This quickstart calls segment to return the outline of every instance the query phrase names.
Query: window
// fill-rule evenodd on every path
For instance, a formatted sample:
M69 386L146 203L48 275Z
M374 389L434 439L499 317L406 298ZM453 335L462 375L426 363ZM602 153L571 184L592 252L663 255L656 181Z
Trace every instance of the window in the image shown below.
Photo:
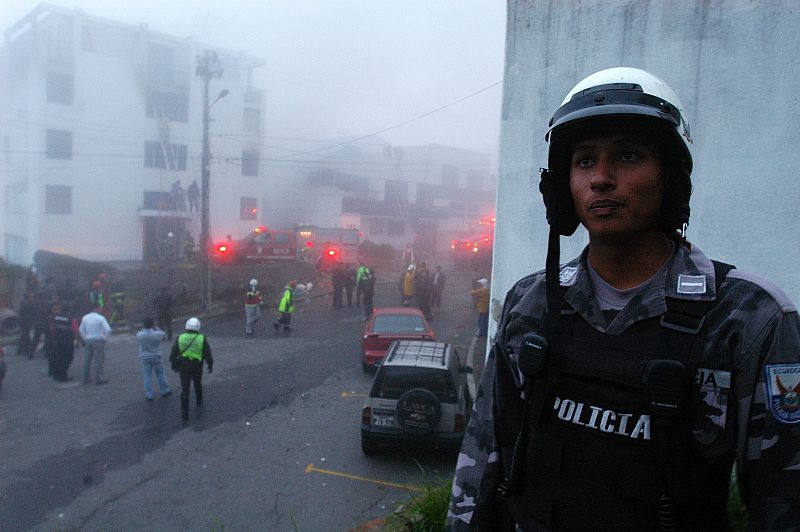
M174 121L187 122L188 118L188 93L183 93L158 91L153 89L148 89L146 100L146 116L159 118L163 117Z
M45 214L68 215L72 213L71 204L71 187L67 186L47 185L45 189Z
M240 220L257 220L257 198L249 197L240 197Z
M72 132L61 130L47 130L46 135L46 157L52 159L59 159L70 160L72 157Z
M187 147L184 145L146 141L145 144L145 161L144 166L147 168L161 168L181 171L186 170Z
M259 152L256 150L246 150L242 152L241 173L244 176L258 176L259 166Z
M247 132L256 133L260 133L260 110L252 108L244 108L243 115L243 131Z
M73 74L67 73L48 71L46 82L46 93L48 102L67 105L72 105L73 101Z
M387 231L388 235L393 236L401 236L405 235L405 223L400 220L390 220L387 224Z

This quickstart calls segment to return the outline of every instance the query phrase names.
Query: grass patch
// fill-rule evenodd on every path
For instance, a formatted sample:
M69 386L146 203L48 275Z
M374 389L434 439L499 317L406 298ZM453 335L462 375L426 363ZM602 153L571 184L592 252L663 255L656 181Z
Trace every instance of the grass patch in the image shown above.
M451 493L452 477L436 479L424 486L424 491L403 504L388 517L383 529L387 532L439 532L444 529L446 515Z
M414 497L400 507L391 515L387 519L383 529L387 532L438 532L443 530L451 493L451 478L442 478L434 481L424 487L424 492ZM746 530L747 512L738 489L738 484L734 476L730 482L728 506L729 523L732 531L738 532Z

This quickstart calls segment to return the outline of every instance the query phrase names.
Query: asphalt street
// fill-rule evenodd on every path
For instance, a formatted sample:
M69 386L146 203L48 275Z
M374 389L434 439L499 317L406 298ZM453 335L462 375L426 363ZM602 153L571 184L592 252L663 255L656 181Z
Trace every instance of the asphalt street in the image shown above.
M433 478L451 476L456 454L434 450L386 452L370 459L362 455L359 443L360 409L373 377L361 371L360 344L363 316L360 308L332 309L329 296L299 302L292 334L274 333L270 325L274 314L265 311L254 338L244 337L244 314L206 320L203 325L215 357L214 373L204 375L204 407L199 413L192 404L188 426L179 421L179 379L166 367L173 395L145 401L136 342L130 334L116 335L108 342L106 362L107 385L58 384L48 378L42 355L32 360L15 356L13 348L7 348L9 371L0 394L0 530L82 530L119 529L157 530L174 529L347 530L387 514ZM440 340L454 342L465 359L474 341L476 314L471 305L468 274L450 274L442 309L435 309L433 325ZM393 275L377 286L376 307L397 304L397 283ZM84 354L78 349L69 375L79 378Z

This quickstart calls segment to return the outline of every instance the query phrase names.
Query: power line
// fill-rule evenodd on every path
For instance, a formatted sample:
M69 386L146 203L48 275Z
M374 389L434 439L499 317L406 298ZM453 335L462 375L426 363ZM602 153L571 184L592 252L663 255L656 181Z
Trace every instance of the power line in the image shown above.
M482 93L496 86L502 84L502 80L489 85L463 97L407 120L368 134L362 135L346 141L326 147L293 154L293 156L303 155L331 149L355 142L394 129L428 116Z

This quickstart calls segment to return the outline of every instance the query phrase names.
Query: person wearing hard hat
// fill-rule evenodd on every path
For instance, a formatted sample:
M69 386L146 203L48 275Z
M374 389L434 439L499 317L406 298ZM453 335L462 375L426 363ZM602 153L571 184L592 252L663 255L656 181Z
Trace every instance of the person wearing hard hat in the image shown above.
M293 280L288 282L284 289L278 308L280 315L273 323L273 329L277 332L282 325L284 332L289 332L292 330L290 325L292 314L295 310L294 301L294 291L297 285L297 281Z
M399 280L399 290L401 297L401 305L405 307L410 306L415 294L415 278L416 266L413 264L409 264L405 272L401 276Z
M251 337L254 333L254 327L256 323L260 318L261 312L262 295L258 289L258 283L256 279L251 279L245 297L245 309L246 321L245 334Z
M170 353L170 361L173 371L179 372L181 381L181 417L184 422L188 421L189 405L190 383L194 383L194 387L197 409L201 408L203 401L202 376L203 362L207 367L208 373L212 372L214 363L210 347L206 337L200 333L201 323L197 317L191 317L186 321L185 331L176 338Z
M800 524L800 323L796 306L774 284L711 259L686 239L693 170L692 137L684 108L673 90L661 79L641 69L618 67L597 72L574 86L550 120L548 168L542 171L540 186L551 231L545 270L523 278L508 292L458 460L446 526L448 530L729 530L727 503L734 462L752 530L791 530ZM579 224L584 226L590 241L580 256L559 267L559 236L571 236Z
M475 336L480 337L486 337L488 333L488 320L490 293L489 286L489 282L486 278L482 278L477 281L479 288L470 291L469 294L472 296L475 303L475 307L478 312L478 329Z

